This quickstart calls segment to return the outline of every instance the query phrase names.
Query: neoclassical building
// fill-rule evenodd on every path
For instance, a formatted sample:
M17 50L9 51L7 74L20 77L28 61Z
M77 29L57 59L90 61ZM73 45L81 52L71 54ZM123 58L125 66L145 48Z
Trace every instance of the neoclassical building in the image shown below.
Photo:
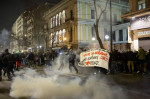
M95 12L93 0L63 0L51 8L45 13L43 17L45 18L47 26L47 30L49 39L49 47L52 47L53 49L63 47L61 46L67 45L68 47L73 46L74 49L78 49L80 47L98 47L97 40L95 40L95 32L94 28L95 18ZM123 14L128 12L128 2L126 2L123 0L112 0L112 17L113 25L120 23L122 24L123 20L119 17ZM104 12L99 24L99 32L103 43L105 44L106 38L105 40L106 35L110 36L110 13L109 2L108 5L105 12ZM101 0L101 2L97 2L97 4L101 4L101 7L104 8L105 6L106 0ZM125 25L126 26L121 29L125 28L126 29L129 27ZM129 34L127 32L123 32L127 35ZM98 8L98 12L100 12L100 8ZM114 30L112 31L116 31L118 30Z

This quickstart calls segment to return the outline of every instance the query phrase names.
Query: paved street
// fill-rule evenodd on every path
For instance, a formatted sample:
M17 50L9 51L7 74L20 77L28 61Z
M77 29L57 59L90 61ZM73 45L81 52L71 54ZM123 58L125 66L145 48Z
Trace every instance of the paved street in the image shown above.
M109 81L108 84L112 85L110 86L116 85L120 86L122 89L123 87L123 89L126 94L128 98L133 99L150 99L150 88L149 84L150 80L150 75L144 75L144 76L137 74L132 74L118 73L120 74L110 75L104 75L103 77L107 79ZM3 81L0 82L0 99L15 99L9 96L10 88L12 81L7 81L7 77L5 77L4 76ZM75 77L77 76L81 78L82 80L86 80L87 76L88 75L82 74L76 74L78 75L74 74L67 73L65 74L61 74L60 77L66 77L70 79L71 78L75 76ZM39 73L43 73L43 68L39 67L36 68L36 69ZM98 75L97 78L99 78ZM25 98L20 98L23 99Z

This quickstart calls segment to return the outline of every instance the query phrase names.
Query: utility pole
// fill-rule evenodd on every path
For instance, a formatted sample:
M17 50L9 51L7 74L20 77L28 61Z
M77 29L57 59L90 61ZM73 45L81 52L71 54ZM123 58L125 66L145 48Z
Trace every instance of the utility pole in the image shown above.
M112 7L111 0L110 1L110 50L112 53Z

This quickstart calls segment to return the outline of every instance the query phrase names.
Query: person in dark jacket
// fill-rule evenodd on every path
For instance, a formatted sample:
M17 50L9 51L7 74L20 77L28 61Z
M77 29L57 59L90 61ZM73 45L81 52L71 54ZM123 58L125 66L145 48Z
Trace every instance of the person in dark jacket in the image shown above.
M150 73L150 50L149 50L147 55L146 56L146 68L147 66L146 71L149 75Z
M133 52L131 51L130 50L127 54L127 59L128 61L127 62L129 73L133 72L132 73L134 72L134 62L135 58L134 60L135 57Z
M26 58L28 61L28 65L29 67L33 67L35 58L33 53L30 51L29 52Z
M69 57L69 69L71 73L72 71L72 66L75 70L77 74L78 72L78 70L76 66L75 65L75 60L76 56L74 52L73 53L73 48L71 46L68 53Z
M114 72L118 70L116 70L118 58L118 51L117 50L113 50L110 54L110 59L111 63L110 68L110 73L112 74L116 73Z
M48 50L47 51L44 55L45 59L45 62L46 66L51 66L51 61L53 60L53 56L51 52Z
M14 63L13 65L14 61L14 56L13 55L9 53L8 49L7 48L3 54L2 53L3 62L5 67L4 67L7 73L8 79L8 80L12 80L11 75L10 77L10 73L11 71L13 75L13 67Z

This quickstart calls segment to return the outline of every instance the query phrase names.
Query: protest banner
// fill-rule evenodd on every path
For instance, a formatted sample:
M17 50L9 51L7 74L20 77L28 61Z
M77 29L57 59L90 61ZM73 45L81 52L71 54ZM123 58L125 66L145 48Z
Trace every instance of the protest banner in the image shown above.
M91 49L85 52L82 52L80 55L80 62L78 64L79 66L84 67L101 67L107 69L108 69L108 64L110 55L109 54L107 50L103 49Z

